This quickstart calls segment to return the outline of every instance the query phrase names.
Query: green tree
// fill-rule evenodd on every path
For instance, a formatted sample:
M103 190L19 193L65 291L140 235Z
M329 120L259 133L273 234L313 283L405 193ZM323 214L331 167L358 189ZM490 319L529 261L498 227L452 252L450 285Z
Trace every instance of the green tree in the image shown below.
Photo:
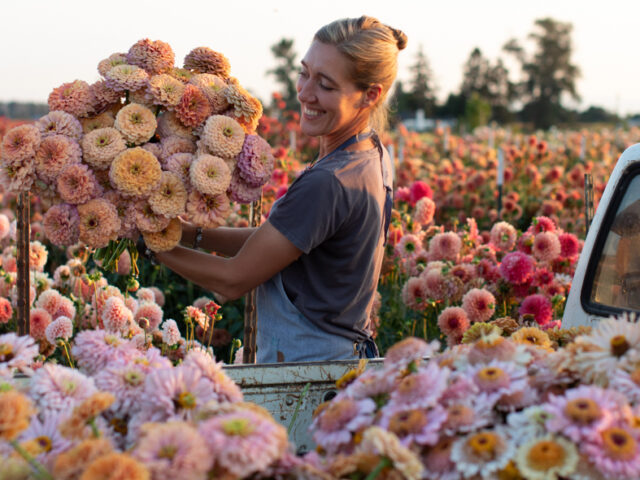
M416 61L410 68L411 74L408 91L403 93L406 95L404 99L398 98L399 105L403 101L407 110L414 111L422 109L427 117L432 116L435 112L435 104L436 104L433 74L421 44L416 55Z
M467 101L475 93L483 100L489 103L491 110L491 118L504 123L510 119L509 108L515 97L515 86L509 79L509 73L500 58L493 65L489 59L485 58L480 49L476 47L471 53L463 68L463 78L460 93Z
M466 103L464 116L467 127L471 130L479 126L486 125L490 118L492 109L488 101L481 97L481 95L477 92L473 92Z
M571 62L571 56L573 49L571 37L572 24L560 22L550 18L543 18L535 21L535 30L528 36L535 43L535 51L529 55L515 38L505 43L504 50L514 55L521 65L523 77L518 86L520 97L525 104L522 113L525 120L533 122L535 128L548 128L563 117L565 113L561 103L564 96L568 95L576 100L580 99L576 86L576 81L580 74L580 68Z
M273 75L280 86L280 93L287 109L297 109L298 105L297 99L296 82L296 77L297 71L296 60L297 54L294 49L294 39L282 38L279 42L271 46L271 51L275 58L277 63L276 67L267 71L268 74Z

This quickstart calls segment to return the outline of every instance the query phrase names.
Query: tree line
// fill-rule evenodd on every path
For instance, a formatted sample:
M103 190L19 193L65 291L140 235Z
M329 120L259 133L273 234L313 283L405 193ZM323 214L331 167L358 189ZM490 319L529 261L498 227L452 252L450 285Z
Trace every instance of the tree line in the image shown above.
M619 120L616 115L596 105L580 112L565 107L567 99L579 101L580 97L576 84L581 74L580 68L573 62L572 24L559 21L552 18L535 19L533 29L528 36L530 50L526 49L522 41L515 38L510 39L504 44L502 51L506 58L512 58L520 69L516 73L510 72L503 57L492 60L486 57L478 47L473 48L463 67L461 84L457 91L450 93L444 102L437 103L434 75L422 45L418 50L411 68L409 81L397 81L390 100L395 120L414 115L416 111L422 110L426 117L454 118L471 128L493 121L503 124L515 121L528 123L534 128L546 129L553 125L581 122L614 122ZM274 77L281 88L276 99L280 107L296 108L295 78L297 73L295 48L293 40L284 38L270 48L276 60L276 67L266 72Z

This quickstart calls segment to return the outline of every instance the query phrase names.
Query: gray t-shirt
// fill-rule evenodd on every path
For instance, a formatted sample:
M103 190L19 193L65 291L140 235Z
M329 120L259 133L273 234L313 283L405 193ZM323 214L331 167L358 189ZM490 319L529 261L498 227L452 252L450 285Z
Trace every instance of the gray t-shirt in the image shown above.
M284 288L290 300L303 315L325 331L359 341L363 340L370 334L369 317L379 277L384 251L384 217L385 191L382 179L381 159L377 148L363 151L338 151L323 159L295 180L285 195L273 205L268 220L271 224L304 253L281 272ZM385 166L385 184L391 186L389 154L383 149Z

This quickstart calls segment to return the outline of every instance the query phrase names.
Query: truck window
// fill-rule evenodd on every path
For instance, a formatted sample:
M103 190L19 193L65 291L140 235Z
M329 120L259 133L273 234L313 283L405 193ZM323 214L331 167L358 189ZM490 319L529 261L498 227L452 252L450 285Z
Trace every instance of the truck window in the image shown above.
M583 291L583 303L586 310L595 313L620 313L620 311L640 311L640 172L636 168L631 174L631 181L622 181L620 191L612 200L612 204L602 225L603 230L596 241L587 273L587 278L593 278L593 282L584 282L587 291ZM584 299L588 299L585 305Z

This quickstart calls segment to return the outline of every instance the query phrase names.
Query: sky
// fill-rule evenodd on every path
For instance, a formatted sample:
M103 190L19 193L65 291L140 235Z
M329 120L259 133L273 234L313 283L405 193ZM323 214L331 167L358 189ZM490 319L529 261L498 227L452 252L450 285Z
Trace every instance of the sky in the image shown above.
M303 56L317 28L338 18L370 15L408 34L408 46L399 56L399 79L407 80L418 50L421 45L433 70L439 100L444 101L450 92L458 91L462 78L462 67L475 46L493 61L499 56L506 60L502 47L510 38L517 38L530 53L534 47L527 39L536 19L547 17L573 24L573 62L580 67L582 74L576 85L582 101L566 105L581 110L595 104L622 115L640 112L640 102L637 19L640 15L640 2L636 0L536 0L532 1L514 0L301 0L106 0L4 0L0 8L0 101L27 101L46 102L49 92L62 83L80 79L90 83L98 79L97 63L112 53L125 52L139 39L161 40L172 45L178 64L193 47L206 46L224 54L230 61L232 74L248 89L265 101L278 87L266 71L276 65L270 47L282 38L292 38L299 60ZM508 62L513 80L518 80L519 72L516 63Z

